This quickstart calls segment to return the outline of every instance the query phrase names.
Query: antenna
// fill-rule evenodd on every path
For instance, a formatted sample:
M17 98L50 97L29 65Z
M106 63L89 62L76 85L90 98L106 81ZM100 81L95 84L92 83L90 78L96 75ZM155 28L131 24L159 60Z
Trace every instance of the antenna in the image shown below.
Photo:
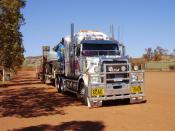
M118 43L120 40L120 26L118 26Z
M110 31L113 42L115 40L114 35L114 28L112 23L110 26Z
M112 32L111 25L110 23L109 32L112 39Z
M71 27L71 42L73 42L74 34L74 24L72 22Z

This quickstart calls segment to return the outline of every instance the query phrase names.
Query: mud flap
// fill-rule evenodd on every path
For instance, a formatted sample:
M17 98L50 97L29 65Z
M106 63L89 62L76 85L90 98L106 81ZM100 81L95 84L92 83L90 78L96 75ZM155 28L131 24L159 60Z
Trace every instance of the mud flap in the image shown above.
M145 97L131 97L130 100L131 105L132 104L141 103L145 103L147 101L143 98Z
M90 109L92 106L90 101L88 97L87 98L87 104Z
M89 108L101 107L102 105L102 101L90 101L90 100L87 96L87 104Z

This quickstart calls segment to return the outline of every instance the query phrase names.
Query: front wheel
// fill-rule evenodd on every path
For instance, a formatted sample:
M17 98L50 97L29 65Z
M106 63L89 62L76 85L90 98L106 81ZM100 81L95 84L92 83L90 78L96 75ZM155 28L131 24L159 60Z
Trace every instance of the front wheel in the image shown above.
M79 85L79 89L77 94L77 98L80 99L83 104L87 105L87 92L85 87L84 82L81 82Z
M65 89L63 79L60 78L60 85L59 83L60 92L64 94L65 93Z

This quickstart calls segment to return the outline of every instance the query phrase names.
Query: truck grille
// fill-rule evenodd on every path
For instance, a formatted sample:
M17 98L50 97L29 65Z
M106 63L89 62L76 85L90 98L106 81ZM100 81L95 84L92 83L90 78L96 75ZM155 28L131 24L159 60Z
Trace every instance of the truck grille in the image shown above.
M130 67L128 63L126 62L121 61L119 62L114 63L110 62L105 62L103 63L104 71L106 74L106 84L121 84L123 83L128 84L129 82L129 69Z

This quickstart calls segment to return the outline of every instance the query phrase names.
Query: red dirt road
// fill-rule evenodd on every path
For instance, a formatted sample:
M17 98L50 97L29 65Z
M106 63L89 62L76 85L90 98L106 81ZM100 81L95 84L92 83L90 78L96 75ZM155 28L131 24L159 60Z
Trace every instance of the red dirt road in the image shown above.
M57 131L68 130L79 131L81 130L86 131L91 130L100 131L104 130L111 131L111 130L118 131L175 131L175 72L146 72L145 77L146 95L147 103L130 105L125 103L106 103L103 107L90 109L79 102L74 95L70 94L64 95L58 93L54 87L43 84L39 81L35 79L35 74L31 71L21 71L11 84L4 87L0 86L0 131L4 131L8 130L13 131Z

